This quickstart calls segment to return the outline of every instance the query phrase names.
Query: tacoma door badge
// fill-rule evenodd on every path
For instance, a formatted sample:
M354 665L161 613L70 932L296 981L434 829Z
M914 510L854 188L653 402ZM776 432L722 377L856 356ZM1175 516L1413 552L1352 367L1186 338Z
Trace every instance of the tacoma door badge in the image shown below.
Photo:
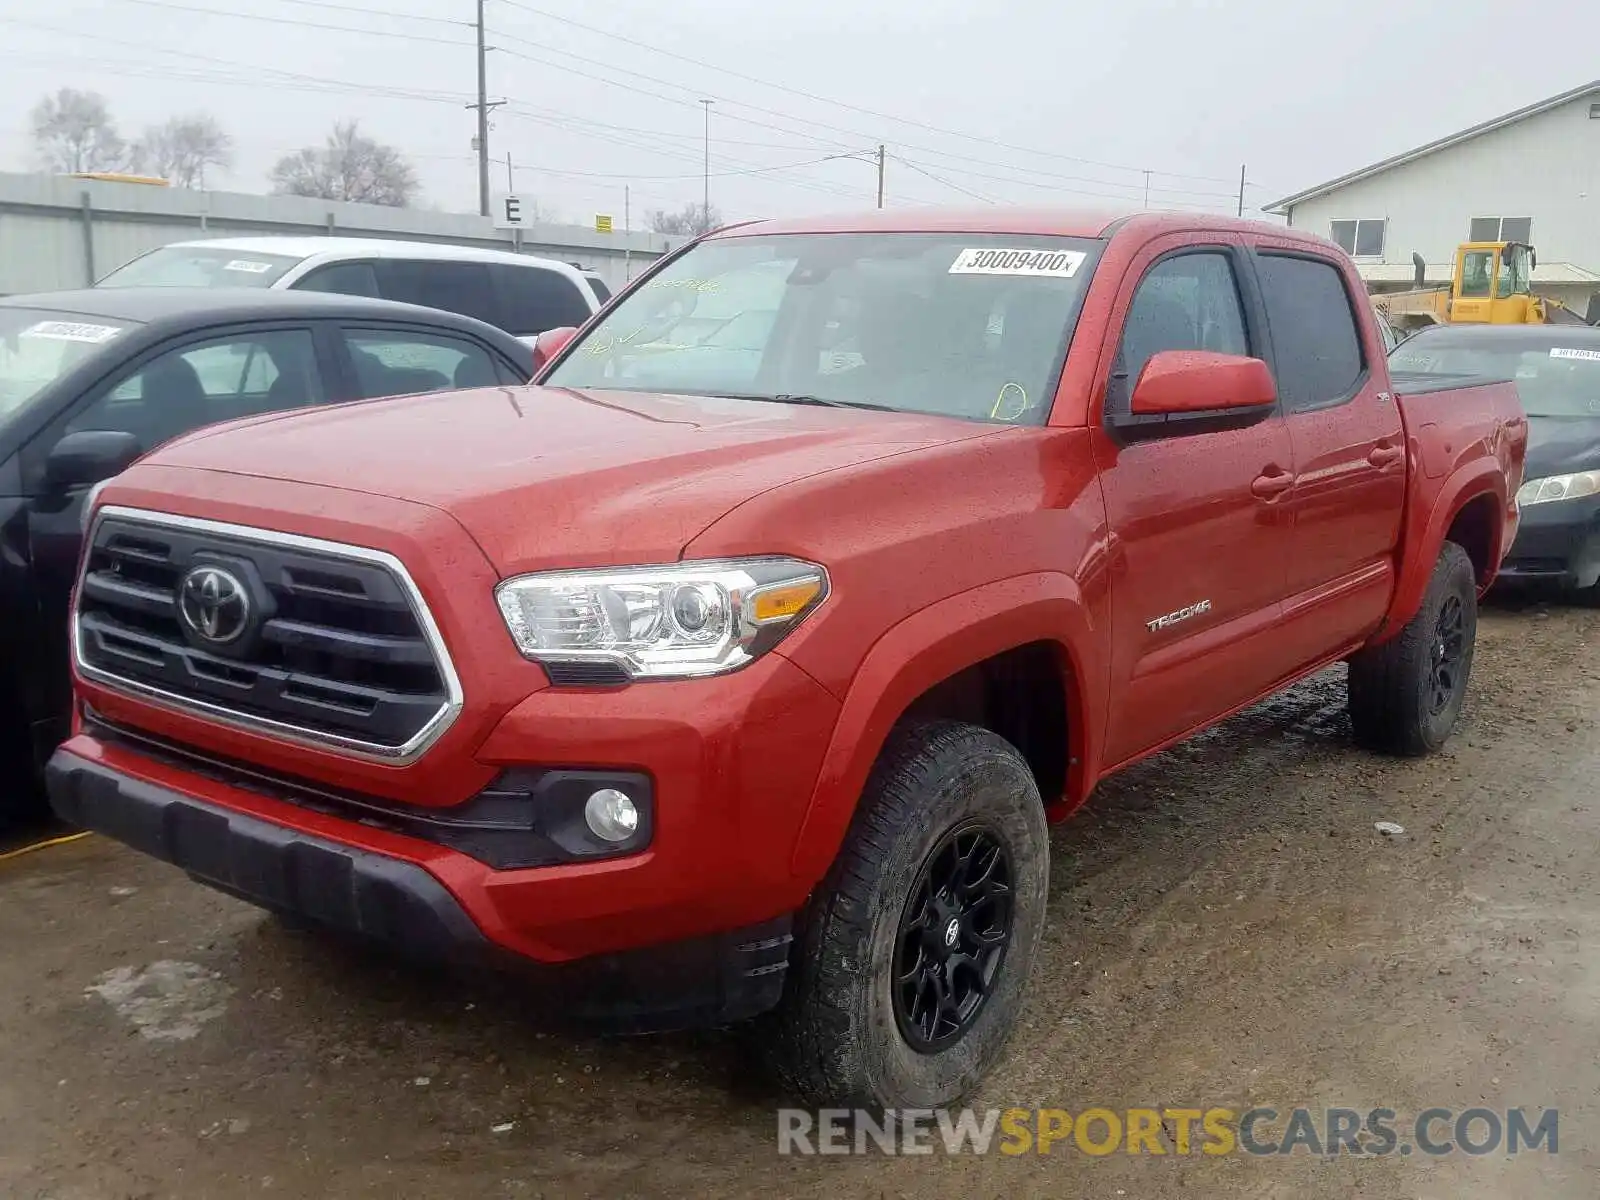
M1157 632L1211 610L1212 602L1208 599L1204 599L1172 612L1146 622L1149 631Z

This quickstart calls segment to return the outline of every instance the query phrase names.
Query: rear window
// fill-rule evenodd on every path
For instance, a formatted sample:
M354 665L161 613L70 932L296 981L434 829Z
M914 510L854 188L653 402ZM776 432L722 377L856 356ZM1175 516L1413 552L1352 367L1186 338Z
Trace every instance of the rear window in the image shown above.
M1258 266L1276 362L1279 387L1291 412L1337 403L1353 396L1365 367L1360 335L1342 273L1332 264L1309 258L1261 254Z
M517 336L529 336L562 327L582 325L590 316L590 307L576 284L565 275L545 268L496 264L493 268L504 311L503 323L507 330Z
M376 265L379 287L384 298L443 310L475 318L493 324L500 324L488 266L481 262L394 259L377 261Z
M291 268L303 261L302 257L200 246L166 246L138 257L104 277L94 286L103 287L165 286L172 287L244 287L269 288Z

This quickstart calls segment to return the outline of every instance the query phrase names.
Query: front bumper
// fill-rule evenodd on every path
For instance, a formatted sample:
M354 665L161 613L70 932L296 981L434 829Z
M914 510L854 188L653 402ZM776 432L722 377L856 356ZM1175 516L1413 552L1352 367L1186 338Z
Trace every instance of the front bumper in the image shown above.
M517 964L540 984L540 1000L554 1011L625 1033L711 1025L749 1018L775 1005L781 995L791 939L788 916L747 927L628 952L603 954L560 966L535 966L492 945L451 892L419 865L238 812L111 769L64 749L54 755L46 770L53 807L64 820L111 837L153 857L180 867L199 881L264 908L377 943L405 956L474 966Z
M1600 496L1522 507L1517 536L1498 573L1499 580L1508 583L1548 583L1566 587L1588 588L1600 581Z

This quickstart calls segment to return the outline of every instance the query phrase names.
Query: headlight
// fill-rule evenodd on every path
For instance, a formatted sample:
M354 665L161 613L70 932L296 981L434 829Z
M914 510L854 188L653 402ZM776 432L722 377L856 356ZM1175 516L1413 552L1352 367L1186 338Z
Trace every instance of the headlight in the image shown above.
M1590 496L1600 493L1600 471L1586 471L1577 473L1552 476L1528 481L1519 488L1516 498L1519 507Z
M829 583L824 568L804 561L775 557L682 563L668 566L526 575L500 583L495 597L513 638L524 657L543 663L610 663L634 678L679 678L711 675L738 669L771 648L827 596Z

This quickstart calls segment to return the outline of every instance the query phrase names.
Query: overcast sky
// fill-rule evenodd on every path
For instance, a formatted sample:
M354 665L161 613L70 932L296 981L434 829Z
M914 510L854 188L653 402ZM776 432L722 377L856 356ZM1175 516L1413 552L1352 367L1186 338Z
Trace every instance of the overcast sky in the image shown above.
M1148 174L1151 206L1233 207L1241 163L1248 165L1247 211L1313 183L1600 76L1600 6L1571 0L1525 0L1518 6L1481 0L1118 0L1117 4L1032 0L808 0L804 2L488 0L490 99L509 101L493 113L494 186L503 191L509 152L519 191L569 221L613 212L620 228L627 183L636 225L646 210L700 200L705 99L711 99L711 202L731 218L870 206L876 199L875 147L888 145L888 203L1143 204ZM210 112L236 138L237 165L210 185L259 192L276 157L319 140L334 119L358 118L367 132L402 147L417 165L429 206L475 210L474 87L473 0L0 0L0 169L32 169L27 112L43 93L64 84L105 94L125 136L176 113Z

